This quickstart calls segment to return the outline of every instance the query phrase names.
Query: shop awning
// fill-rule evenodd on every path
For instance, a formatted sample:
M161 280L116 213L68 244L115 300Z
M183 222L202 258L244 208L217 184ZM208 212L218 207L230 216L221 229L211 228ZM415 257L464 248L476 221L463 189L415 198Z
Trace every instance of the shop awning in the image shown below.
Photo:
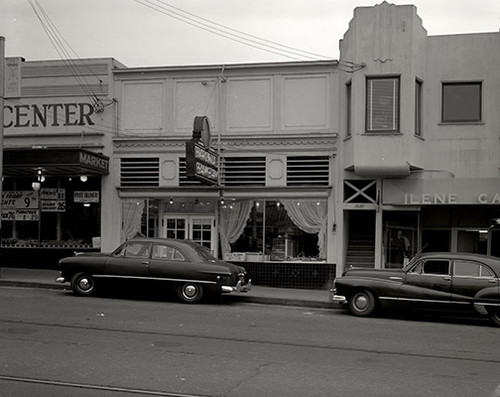
M109 174L109 157L88 150L77 148L37 148L29 149L5 148L3 155L4 160L3 169L4 176L25 176L36 175L38 170L42 170L44 175L63 175L67 176L78 175L104 175Z

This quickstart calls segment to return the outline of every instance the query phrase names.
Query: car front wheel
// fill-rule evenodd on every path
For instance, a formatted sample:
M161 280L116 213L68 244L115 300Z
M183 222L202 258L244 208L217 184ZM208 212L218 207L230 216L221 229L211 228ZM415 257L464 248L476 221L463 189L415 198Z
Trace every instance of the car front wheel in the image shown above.
M95 281L93 277L87 274L83 273L77 273L72 277L71 282L71 287L74 293L78 295L86 296L91 295L95 292Z
M376 301L374 295L370 291L366 290L361 290L356 292L349 298L348 305L349 311L353 314L357 316L370 316L374 311L376 307Z
M197 303L202 299L203 295L203 288L201 285L194 283L185 283L177 286L177 294L180 300L185 303Z
M500 309L496 309L489 312L489 318L492 323L493 324L498 327L500 327Z

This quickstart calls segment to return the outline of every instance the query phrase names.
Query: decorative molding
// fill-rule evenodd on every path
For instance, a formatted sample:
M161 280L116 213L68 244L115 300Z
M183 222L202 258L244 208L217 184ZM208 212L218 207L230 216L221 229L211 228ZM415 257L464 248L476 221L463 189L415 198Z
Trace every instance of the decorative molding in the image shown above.
M253 136L249 135L243 136L234 136L222 137L220 146L223 150L230 148L246 148L282 146L305 147L315 147L319 146L336 151L336 146L338 134L334 133L329 134L299 135L289 136ZM150 148L173 149L184 150L185 142L190 139L187 137L134 137L122 137L113 137L113 144L115 148L143 148L141 149ZM218 145L218 140L215 136L212 141L213 143L212 148L217 151Z

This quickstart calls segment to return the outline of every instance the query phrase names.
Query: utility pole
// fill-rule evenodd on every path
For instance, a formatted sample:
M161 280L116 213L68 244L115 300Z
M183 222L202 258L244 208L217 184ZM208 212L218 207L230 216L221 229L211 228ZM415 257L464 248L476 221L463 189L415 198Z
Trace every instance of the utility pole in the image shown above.
M2 212L3 178L3 163L4 141L4 107L5 85L5 37L0 36L0 243L1 245L2 231Z
M0 36L0 248L1 250L2 232L2 213L3 177L3 163L4 141L4 106L5 84L5 37ZM1 267L0 269L0 278L1 276ZM0 254L1 257L1 251Z

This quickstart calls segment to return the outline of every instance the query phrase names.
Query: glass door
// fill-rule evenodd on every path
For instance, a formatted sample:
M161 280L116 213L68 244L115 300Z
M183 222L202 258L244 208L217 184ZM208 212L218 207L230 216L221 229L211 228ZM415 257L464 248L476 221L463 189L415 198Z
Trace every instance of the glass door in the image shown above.
M162 236L167 238L178 239L184 239L188 238L187 227L188 223L187 221L187 217L182 217L169 215L165 215L163 219L162 226Z
M189 221L190 227L190 239L212 250L214 249L214 217L190 217Z
M462 252L484 254L488 254L488 229L461 229L456 231L457 235L456 242L457 240L457 245L456 252Z
M162 225L162 236L167 238L182 239L189 239L214 251L215 243L215 218L212 216L200 216L178 215L164 215Z

